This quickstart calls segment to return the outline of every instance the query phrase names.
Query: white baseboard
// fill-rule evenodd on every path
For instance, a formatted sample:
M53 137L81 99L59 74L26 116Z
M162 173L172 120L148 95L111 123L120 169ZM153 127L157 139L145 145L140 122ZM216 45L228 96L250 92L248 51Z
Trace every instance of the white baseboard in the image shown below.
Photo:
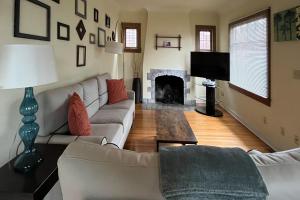
M232 116L242 124L248 129L261 140L275 151L279 151L281 150L277 148L272 145L271 144L269 140L262 136L263 134L255 128L252 126L245 120L239 115L232 110L221 104L218 105L223 108L225 110Z

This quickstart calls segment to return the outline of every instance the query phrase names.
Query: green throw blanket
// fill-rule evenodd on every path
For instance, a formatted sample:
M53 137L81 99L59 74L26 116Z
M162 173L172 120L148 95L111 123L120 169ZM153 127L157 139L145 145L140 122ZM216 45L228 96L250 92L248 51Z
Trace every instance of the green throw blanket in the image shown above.
M186 147L166 148L160 148L160 178L162 194L168 200L265 200L268 194L268 192L264 182L260 174L252 160L246 152L238 148L222 148L202 146L184 146Z

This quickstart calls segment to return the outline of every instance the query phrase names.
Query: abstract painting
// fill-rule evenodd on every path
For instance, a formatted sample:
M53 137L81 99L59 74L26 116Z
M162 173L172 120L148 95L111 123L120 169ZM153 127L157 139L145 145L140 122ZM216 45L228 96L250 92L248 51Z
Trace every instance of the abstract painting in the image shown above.
M274 15L275 41L279 42L284 41L293 41L300 40L300 6L294 8L277 13Z

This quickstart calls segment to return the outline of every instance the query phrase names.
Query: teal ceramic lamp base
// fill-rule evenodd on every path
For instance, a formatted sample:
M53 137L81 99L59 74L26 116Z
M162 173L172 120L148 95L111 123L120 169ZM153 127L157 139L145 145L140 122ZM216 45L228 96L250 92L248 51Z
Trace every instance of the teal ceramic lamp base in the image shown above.
M23 126L19 129L19 134L24 144L24 150L17 158L14 163L15 170L22 173L26 173L30 171L41 163L42 159L39 152L34 146L34 142L37 136L39 129L39 125L35 122L36 118L35 114L38 110L38 105L33 93L33 89L34 88L30 87L25 89L25 95L20 107L20 112L24 117L22 118Z

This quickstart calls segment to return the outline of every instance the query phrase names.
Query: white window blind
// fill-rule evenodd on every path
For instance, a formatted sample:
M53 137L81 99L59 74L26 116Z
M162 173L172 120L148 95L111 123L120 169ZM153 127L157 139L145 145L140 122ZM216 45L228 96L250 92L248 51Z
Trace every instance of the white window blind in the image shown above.
M230 26L230 83L240 88L265 99L269 98L269 51L268 47L269 39L269 34L268 29L269 25L269 19L267 13L263 13L260 15L255 15L239 23L235 23Z

